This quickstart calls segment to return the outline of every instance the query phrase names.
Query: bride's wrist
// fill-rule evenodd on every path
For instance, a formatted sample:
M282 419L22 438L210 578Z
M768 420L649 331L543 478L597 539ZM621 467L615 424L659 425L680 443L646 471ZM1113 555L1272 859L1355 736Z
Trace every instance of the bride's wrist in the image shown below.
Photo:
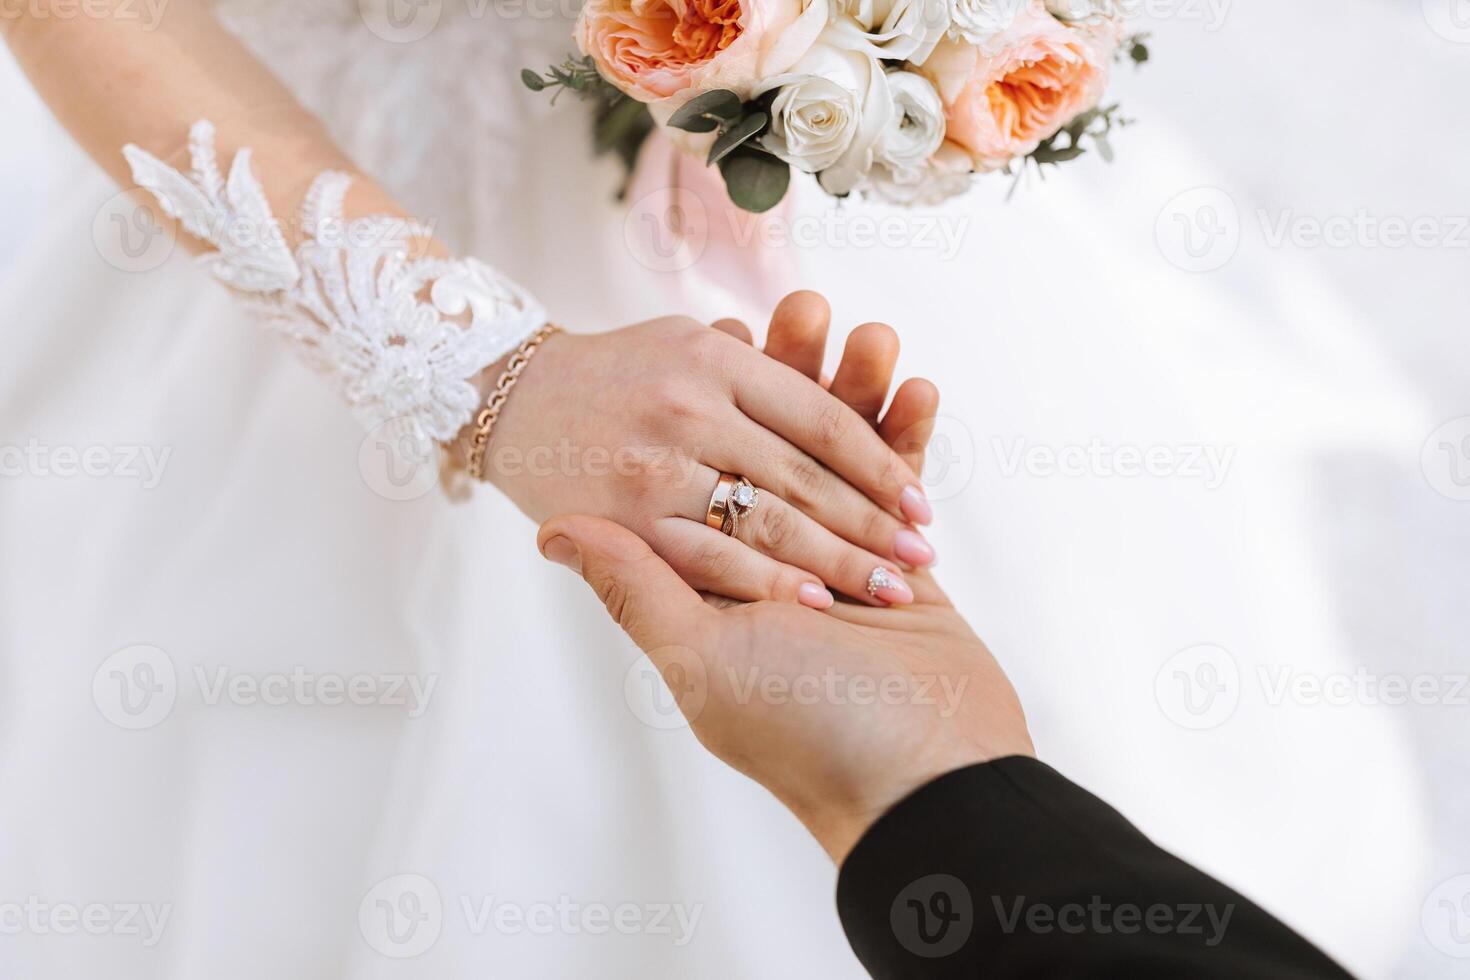
M531 376L542 374L534 362L541 360L546 347L559 344L565 339L558 327L548 324L515 349L481 371L472 381L478 393L476 414L446 447L452 466L475 480L498 485L494 455L495 445L502 442L507 429L514 428L521 414L511 407L527 393L522 389L537 383ZM505 397L496 399L497 391L503 391ZM487 412L494 412L487 420Z

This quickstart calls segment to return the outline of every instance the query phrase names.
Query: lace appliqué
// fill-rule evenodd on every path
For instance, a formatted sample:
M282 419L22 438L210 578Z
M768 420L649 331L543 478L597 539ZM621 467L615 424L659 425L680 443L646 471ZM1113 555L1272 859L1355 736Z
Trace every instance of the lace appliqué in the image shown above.
M274 328L291 339L313 366L333 377L359 420L370 429L390 422L440 443L450 442L475 413L481 396L471 380L546 323L545 312L528 293L477 259L410 258L409 240L433 237L424 226L385 215L346 220L342 206L352 178L331 170L316 178L300 210L302 243L293 256L251 166L248 148L238 151L225 181L216 162L213 126L200 120L190 133L191 174L187 177L132 144L123 149L136 181L192 234L216 247L200 259L219 280L244 294Z

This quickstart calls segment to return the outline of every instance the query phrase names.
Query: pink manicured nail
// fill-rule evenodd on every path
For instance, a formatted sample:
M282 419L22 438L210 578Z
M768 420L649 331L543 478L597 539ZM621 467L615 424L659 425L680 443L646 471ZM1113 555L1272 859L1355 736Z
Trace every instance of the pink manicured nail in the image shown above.
M922 535L913 530L905 528L897 532L894 548L896 556L902 561L914 567L926 567L934 563L936 554L933 548Z
M816 610L826 610L834 604L834 598L828 590L820 585L812 583L803 583L798 590L798 599L800 604Z
M913 523L921 525L927 525L933 522L933 510L921 487L914 485L904 489L900 496L900 508L905 517Z
M545 544L542 551L544 557L551 561L561 564L576 571L580 571L580 557L577 548L566 536L558 535L549 539Z
M914 600L914 595L901 576L896 571L880 566L871 573L867 584L869 594L875 598L892 605L911 604Z

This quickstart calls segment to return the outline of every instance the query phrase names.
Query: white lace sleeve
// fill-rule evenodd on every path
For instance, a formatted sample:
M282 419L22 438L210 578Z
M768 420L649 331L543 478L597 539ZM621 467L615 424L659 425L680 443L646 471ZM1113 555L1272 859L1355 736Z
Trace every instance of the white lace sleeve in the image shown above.
M362 423L369 429L393 421L442 444L451 441L478 409L479 394L471 379L537 331L547 321L543 309L528 293L481 261L470 259L409 258L408 241L431 233L411 222L385 215L345 220L342 207L351 177L332 170L314 181L301 210L301 241L294 255L252 169L249 148L237 152L226 179L217 165L212 124L202 119L190 131L191 173L186 176L132 144L122 149L134 177L189 233L215 247L200 259L220 281L241 293L272 325L295 343L313 366L329 375Z

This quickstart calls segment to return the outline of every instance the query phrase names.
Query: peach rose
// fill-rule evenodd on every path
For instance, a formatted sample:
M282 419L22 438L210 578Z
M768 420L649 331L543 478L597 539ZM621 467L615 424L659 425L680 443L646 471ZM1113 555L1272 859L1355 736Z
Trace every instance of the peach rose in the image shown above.
M574 35L581 52L592 57L601 74L629 96L648 104L669 100L676 104L699 92L724 88L748 99L759 81L790 69L810 47L828 20L828 0L588 0L578 19Z
M1115 27L1107 24L1082 27L1065 25L1047 12L1040 0L1033 0L991 48L998 53L988 57L975 45L951 37L942 42L920 68L936 85L946 108L947 138L970 153L978 171L999 170L1014 158L1023 157L1081 113L1096 106L1106 86L1118 35Z

